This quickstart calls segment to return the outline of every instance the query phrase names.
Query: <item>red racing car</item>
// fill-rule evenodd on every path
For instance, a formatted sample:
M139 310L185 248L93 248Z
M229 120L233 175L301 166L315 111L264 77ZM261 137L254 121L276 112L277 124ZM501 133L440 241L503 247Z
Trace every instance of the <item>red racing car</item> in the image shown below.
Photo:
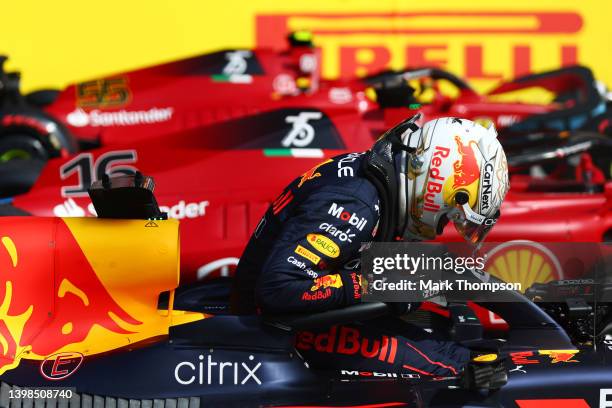
M372 129L374 135L412 114L411 110L421 104L424 121L442 116L457 116L484 121L493 121L499 129L506 128L514 133L532 132L543 129L559 131L585 127L603 132L607 129L606 95L586 67L572 67L537 75L531 75L505 83L487 94L479 94L464 81L448 72L434 68L408 70L404 72L387 72L362 79L334 81L320 79L320 50L314 47L308 33L298 32L289 36L289 48L281 52L265 49L234 49L215 52L151 67L107 76L71 85L61 91L37 91L24 96L19 93L19 74L0 72L0 163L21 158L33 158L45 161L50 157L63 157L81 151L142 140L154 142L160 138L195 132L206 138L208 125L281 108L314 108L330 114L337 110L354 110L360 114L359 120ZM550 103L521 103L511 96L517 92L542 87L552 94ZM310 147L310 137L281 140L282 147ZM303 117L306 122L316 118Z

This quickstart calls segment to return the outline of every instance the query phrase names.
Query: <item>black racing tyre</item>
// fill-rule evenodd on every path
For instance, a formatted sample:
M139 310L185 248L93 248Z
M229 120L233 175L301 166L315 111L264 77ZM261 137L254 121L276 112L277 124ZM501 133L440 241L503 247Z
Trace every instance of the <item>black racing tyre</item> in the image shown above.
M45 165L46 161L35 159L28 160L11 160L0 164L0 198L12 197L27 192L37 180Z
M13 160L38 160L47 161L49 158L49 153L40 139L33 135L25 133L10 133L8 134L0 135L0 163L6 163Z

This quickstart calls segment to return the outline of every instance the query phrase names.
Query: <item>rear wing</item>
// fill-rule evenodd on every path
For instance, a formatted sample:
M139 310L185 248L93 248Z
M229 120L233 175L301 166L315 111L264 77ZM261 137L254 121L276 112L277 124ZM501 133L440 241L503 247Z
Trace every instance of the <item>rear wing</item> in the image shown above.
M544 129L553 130L574 130L579 128L591 119L605 110L606 99L599 88L591 70L586 67L577 65L537 74L523 76L509 82L503 83L489 92L489 96L539 87L556 94L555 101L559 103L559 109L546 113L531 116L524 120L509 127L504 131L509 133L532 131Z

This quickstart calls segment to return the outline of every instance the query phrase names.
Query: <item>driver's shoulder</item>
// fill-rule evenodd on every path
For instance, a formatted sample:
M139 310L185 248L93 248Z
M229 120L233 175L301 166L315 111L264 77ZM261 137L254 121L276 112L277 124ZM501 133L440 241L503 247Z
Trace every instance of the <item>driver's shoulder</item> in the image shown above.
M364 206L373 209L379 205L379 196L375 187L370 181L363 177L352 177L340 182L338 181L321 184L309 192L309 198L319 200L332 202L333 201L347 203L353 203L356 205Z

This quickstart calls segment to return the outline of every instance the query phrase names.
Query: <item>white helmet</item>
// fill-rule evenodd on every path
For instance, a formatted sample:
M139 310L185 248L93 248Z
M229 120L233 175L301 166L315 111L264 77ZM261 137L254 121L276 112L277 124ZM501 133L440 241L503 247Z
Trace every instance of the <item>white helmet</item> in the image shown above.
M403 239L431 239L440 234L448 221L453 221L458 232L468 241L475 244L480 243L495 223L500 214L499 210L509 187L507 161L502 147L497 138L497 132L492 124L487 128L469 120L456 118L439 118L426 123L416 131L408 130L401 136L403 144L414 149L414 153L404 153L399 174L400 206L400 221L404 226Z

